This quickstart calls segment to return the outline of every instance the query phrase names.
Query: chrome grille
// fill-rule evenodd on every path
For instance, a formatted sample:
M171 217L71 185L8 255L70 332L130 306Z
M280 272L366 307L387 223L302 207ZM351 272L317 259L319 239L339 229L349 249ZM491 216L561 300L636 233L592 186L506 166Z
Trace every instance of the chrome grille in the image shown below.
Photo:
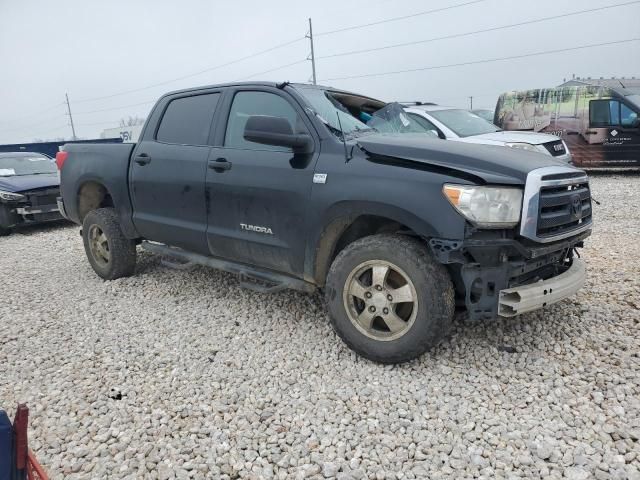
M553 236L577 229L584 223L590 223L592 214L590 191L588 182L568 185L541 187L539 197L539 213L537 227L537 236L542 237Z
M562 140L556 140L558 141L553 141L542 144L548 152L553 156L560 156L566 154L566 149L564 144Z
M573 236L591 228L592 220L592 212L591 199L588 179L585 172L575 168L558 166L537 169L530 172L527 177L523 199L523 206L520 232L522 236L538 242L545 243Z

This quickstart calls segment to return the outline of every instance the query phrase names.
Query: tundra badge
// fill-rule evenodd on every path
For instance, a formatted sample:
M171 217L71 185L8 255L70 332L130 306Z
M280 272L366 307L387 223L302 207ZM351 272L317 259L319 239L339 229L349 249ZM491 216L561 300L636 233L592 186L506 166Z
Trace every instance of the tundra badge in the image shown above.
M241 223L240 225L241 229L249 231L251 231L259 233L263 233L273 235L271 228L262 226L257 226Z

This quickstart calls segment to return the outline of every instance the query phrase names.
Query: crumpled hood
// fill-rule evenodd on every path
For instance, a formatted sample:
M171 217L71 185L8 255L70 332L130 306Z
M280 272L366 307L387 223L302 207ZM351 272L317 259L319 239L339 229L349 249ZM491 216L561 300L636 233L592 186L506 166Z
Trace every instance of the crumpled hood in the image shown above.
M559 140L559 137L552 135L543 133L516 131L499 131L489 133L460 138L455 140L463 142L473 143L477 141L489 141L496 142L496 144L512 143L527 143L536 145Z
M53 173L49 174L26 175L3 177L5 176L0 176L0 190L15 193L36 189L43 188L59 187L59 179L57 173Z
M357 145L368 154L374 156L397 158L458 171L478 177L486 183L520 185L524 184L528 173L534 169L552 166L566 166L566 163L555 160L550 156L538 153L498 146L471 144L435 139L423 134L404 134L398 135L373 134L357 139Z

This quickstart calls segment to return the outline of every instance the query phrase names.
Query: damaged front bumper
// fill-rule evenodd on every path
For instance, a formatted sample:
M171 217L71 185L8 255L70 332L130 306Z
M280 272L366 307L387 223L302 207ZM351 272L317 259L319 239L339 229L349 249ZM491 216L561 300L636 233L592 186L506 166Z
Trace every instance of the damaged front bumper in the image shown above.
M570 238L544 245L520 242L514 239L491 238L454 241L434 238L429 243L433 253L440 262L448 266L454 282L459 303L465 305L471 319L492 319L499 315L509 317L532 311L562 300L574 294L584 284L586 273L585 264L576 257L575 249L583 246L583 240L591 234L590 230Z
M563 273L557 276L531 284L499 291L498 315L506 317L510 317L536 310L560 301L573 295L583 286L586 278L586 266L582 260L574 258L570 267Z

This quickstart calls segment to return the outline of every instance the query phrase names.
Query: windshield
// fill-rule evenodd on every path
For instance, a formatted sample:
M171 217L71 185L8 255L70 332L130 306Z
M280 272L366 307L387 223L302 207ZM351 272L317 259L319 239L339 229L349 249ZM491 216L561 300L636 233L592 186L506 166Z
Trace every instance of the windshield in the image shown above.
M56 166L53 160L40 155L30 155L10 157L0 156L0 177L18 176L44 174L52 174L57 172Z
M365 97L341 92L335 92L314 88L299 87L299 90L309 103L315 113L336 136L341 136L341 130L347 136L356 136L365 132L400 133L425 133L433 137L433 132L418 123L407 115L401 105L397 103L386 104L382 102Z
M354 117L345 107L333 97L329 91L315 88L305 88L303 87L298 89L309 103L318 117L329 127L331 131L340 136L340 130L347 134L363 131L369 131L373 130L363 122Z
M489 133L500 131L499 128L475 114L466 110L458 109L450 109L446 110L429 111L428 113L439 121L459 136L464 137Z

